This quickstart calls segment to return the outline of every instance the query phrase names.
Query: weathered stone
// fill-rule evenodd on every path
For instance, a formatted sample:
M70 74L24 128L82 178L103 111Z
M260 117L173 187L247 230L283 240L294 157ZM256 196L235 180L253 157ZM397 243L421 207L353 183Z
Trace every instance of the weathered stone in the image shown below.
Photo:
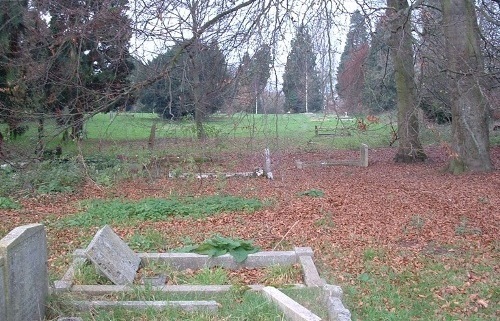
M6 305L7 289L7 284L6 284L4 276L6 273L5 259L4 258L0 256L0 320L7 320L7 309Z
M295 247L294 250L296 254L298 257L303 256L308 256L313 257L314 253L311 247Z
M198 269L206 267L212 267L217 266L230 269L247 268L258 268L276 265L291 265L297 263L296 251L266 251L249 254L246 260L240 263L236 262L233 257L229 254L213 257L192 253L140 253L138 254L146 266L150 262L161 262L179 270L190 269Z
M322 287L326 282L320 277L316 267L312 258L313 257L307 256L300 256L299 258L299 262L301 263L303 271L304 279L306 286L311 287Z
M0 301L0 319L10 321L43 320L45 316L45 306L48 293L47 257L46 234L43 225L39 224L31 224L15 228L0 241L0 269L2 272L0 278L0 293L3 298Z
M292 299L277 289L269 286L262 289L262 291L266 297L278 305L279 307L287 317L288 320L297 321L319 321L322 319L316 315L309 310Z
M82 310L107 309L112 309L119 307L129 309L151 309L162 310L175 308L187 311L197 311L201 310L211 312L217 312L218 308L218 303L215 301L114 301L74 301L73 304L77 309Z
M336 321L351 321L351 314L349 310L345 308L342 302L338 297L332 297L334 296L327 298L327 308L328 310L329 320Z
M120 285L132 284L134 280L141 261L140 257L131 250L125 242L121 240L119 236L107 225L100 229L96 234L86 250L86 256L96 267L99 271L114 283Z
M367 167L368 165L368 146L365 144L361 144L360 151L360 166L363 167Z

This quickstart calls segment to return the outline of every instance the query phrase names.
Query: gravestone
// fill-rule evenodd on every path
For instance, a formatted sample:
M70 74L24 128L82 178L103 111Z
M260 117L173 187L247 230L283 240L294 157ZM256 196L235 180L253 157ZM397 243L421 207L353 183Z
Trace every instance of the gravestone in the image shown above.
M31 224L15 228L0 241L0 296L0 320L16 321L37 320L43 320L45 316L45 307L48 291L47 252L46 235L44 226L40 224Z
M141 261L140 257L130 249L126 243L107 225L98 231L85 251L87 258L96 266L97 270L114 283L118 285L123 285L132 284Z
M6 294L7 286L5 283L4 276L6 273L5 259L4 258L0 256L0 320L6 320L6 312L7 314L6 307L6 300L7 292Z

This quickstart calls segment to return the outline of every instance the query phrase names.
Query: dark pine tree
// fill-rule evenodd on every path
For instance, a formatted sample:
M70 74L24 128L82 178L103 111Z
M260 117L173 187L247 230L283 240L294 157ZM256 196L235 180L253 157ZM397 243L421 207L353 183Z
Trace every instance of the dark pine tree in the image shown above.
M305 26L300 26L297 30L295 37L291 43L291 51L288 55L283 78L283 90L285 98L285 111L294 113L307 112L316 112L321 110L323 105L323 101L320 78L316 66L316 56L313 49L312 40Z

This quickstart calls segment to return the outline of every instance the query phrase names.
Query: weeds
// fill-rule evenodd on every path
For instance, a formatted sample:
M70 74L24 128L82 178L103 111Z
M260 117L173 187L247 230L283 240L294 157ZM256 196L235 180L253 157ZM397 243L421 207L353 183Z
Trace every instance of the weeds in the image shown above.
M247 199L230 196L209 196L196 198L146 199L136 202L121 200L93 200L85 204L86 210L66 219L62 224L81 227L98 226L109 224L134 224L139 221L160 221L172 217L179 217L202 218L219 213L226 212L235 212L240 211L249 212L259 210L262 206L262 202L256 199Z
M315 189L311 189L306 191L298 193L299 196L317 197L321 197L324 196L324 192L320 190Z
M0 209L7 209L7 210L11 209L12 210L19 209L22 207L19 205L20 204L8 197L4 197L0 196Z

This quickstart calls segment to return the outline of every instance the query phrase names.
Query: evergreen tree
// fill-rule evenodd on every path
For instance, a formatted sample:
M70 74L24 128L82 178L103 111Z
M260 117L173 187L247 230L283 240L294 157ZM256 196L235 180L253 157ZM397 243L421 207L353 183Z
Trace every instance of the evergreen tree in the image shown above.
M72 137L76 138L82 130L85 112L106 111L117 108L123 108L130 103L131 98L122 94L123 89L129 85L129 75L133 69L133 65L129 52L129 41L131 37L130 19L126 15L128 0L57 0L49 3L48 8L51 16L50 27L53 40L51 51L53 62L49 74L47 89L51 109L58 115L69 115L59 123L65 123L72 127Z
M345 108L355 112L362 112L359 109L362 98L362 91L364 84L364 71L363 67L368 51L368 45L369 39L368 30L365 18L358 9L351 16L349 30L347 34L344 50L341 55L339 65L337 71L337 80L336 89L339 97L344 100Z
M321 110L323 105L323 101L320 78L316 66L316 56L313 49L312 40L305 26L300 26L297 30L295 37L291 43L291 51L288 55L283 78L283 90L285 97L285 111L294 113L307 112L316 112Z
M206 116L218 110L224 103L226 96L225 92L228 78L225 58L217 43L213 42L209 44L201 43L196 46L187 46L183 43L178 44L169 49L166 53L155 58L147 66L151 73L163 73L167 76L144 89L139 100L150 109L152 109L166 119L178 119L183 116L194 115L196 108ZM195 74L200 76L198 92L200 96L199 101L195 100L193 85L195 81L194 77L192 59L196 59L196 66L202 66L201 70ZM195 52L195 48L200 51Z
M7 122L11 136L16 136L19 130L21 121L18 108L23 105L25 93L25 86L22 82L23 76L23 68L21 60L22 54L22 44L26 29L24 18L27 10L28 2L27 0L21 1L0 1L0 119Z
M385 30L380 20L377 24L375 32L372 36L368 55L365 64L365 79L363 93L363 103L374 113L395 109L397 104L396 99L396 91L394 73L394 67L390 55L389 48L383 39Z
M237 102L240 106L240 110L257 113L262 105L261 96L267 84L270 74L270 67L272 58L270 48L267 44L260 47L250 59L249 53L244 54L236 75L238 85L236 98Z

